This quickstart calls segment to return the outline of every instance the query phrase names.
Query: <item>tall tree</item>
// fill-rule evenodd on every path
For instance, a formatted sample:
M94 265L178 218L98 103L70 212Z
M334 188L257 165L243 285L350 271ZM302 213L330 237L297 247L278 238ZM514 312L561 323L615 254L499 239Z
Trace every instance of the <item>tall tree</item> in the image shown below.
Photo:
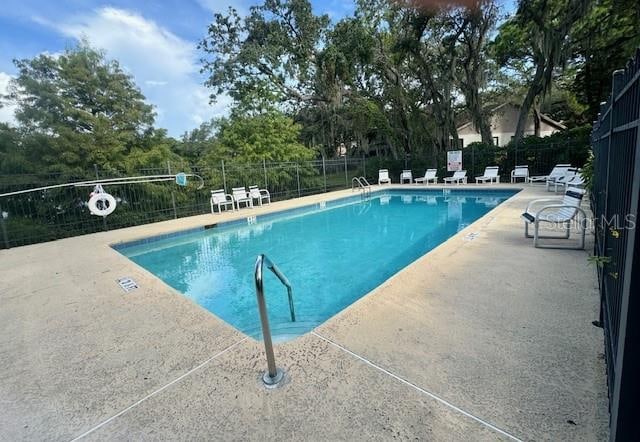
M290 118L281 113L274 111L270 111L256 116L248 116L233 114L228 118L224 118L216 122L218 133L216 139L207 155L212 161L229 160L244 163L261 162L265 160L269 162L296 161L310 160L315 156L315 152L300 143L300 126Z
M586 122L595 121L602 101L606 100L611 91L611 76L614 70L622 68L640 45L640 2L633 0L597 0L592 8L577 24L573 32L572 37L574 50L573 55L573 63L577 69L575 80L571 88L580 102L588 106Z
M487 48L488 40L497 20L498 14L498 8L494 0L477 0L475 4L461 11L462 20L466 20L467 26L463 27L460 38L461 44L461 64L462 73L459 80L460 88L465 98L465 106L471 118L473 124L480 134L483 143L493 145L493 140L490 123L490 116L484 104L481 90L487 86L489 66Z
M212 99L223 93L228 93L238 102L250 107L252 102L259 104L274 102L287 102L292 105L307 101L324 102L337 98L315 88L318 59L330 21L327 15L314 16L309 0L265 0L263 5L251 7L248 17L241 18L235 9L230 8L226 15L218 13L214 15L214 22L208 26L207 35L199 44L199 48L204 52L202 71L209 75L206 85L213 89Z
M501 65L508 65L512 61L524 61L533 67L533 73L528 83L527 92L521 104L514 140L518 142L522 139L529 114L536 103L551 90L556 69L561 68L570 56L573 42L568 37L576 23L589 9L593 0L520 0L515 16L501 26L494 47ZM540 121L537 106L534 110L536 121Z
M56 57L42 53L33 59L15 60L19 75L11 83L8 99L17 104L16 118L25 136L39 137L43 142L35 153L39 160L54 169L74 171L86 170L94 164L109 168L122 167L125 154L130 151L151 128L154 120L153 110L133 81L120 67L117 62L106 60L104 54L91 48L85 42Z

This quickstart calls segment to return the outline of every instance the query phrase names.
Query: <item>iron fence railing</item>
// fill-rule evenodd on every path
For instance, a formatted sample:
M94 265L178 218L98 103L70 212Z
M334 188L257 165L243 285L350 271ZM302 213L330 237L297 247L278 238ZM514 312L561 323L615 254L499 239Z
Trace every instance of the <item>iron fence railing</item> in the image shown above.
M568 163L581 168L588 159L590 148L587 142L569 140L561 142L532 144L524 143L522 145L492 146L473 143L466 147L462 148L463 166L470 178L483 175L485 167L498 165L502 181L509 182L510 174L516 165L529 165L530 175L544 175L549 173L557 163ZM377 181L377 170L382 167L389 170L393 180L398 180L403 169L411 169L414 176L422 176L428 168L438 168L438 176L443 177L451 175L446 168L447 160L445 151L436 156L409 157L395 160L377 157L366 159L368 178L372 182Z
M95 232L207 213L210 209L210 190L223 189L229 194L233 187L256 185L268 189L274 201L351 187L351 179L356 176L365 176L372 184L377 182L377 173L380 168L388 168L395 183L403 169L411 169L416 177L423 175L426 168L439 167L439 176L446 177L446 153L440 153L438 157L431 156L397 159L378 157L321 159L302 162L261 162L242 164L221 161L213 164L193 166L168 162L165 167L147 167L128 172L104 171L96 167L81 174L25 174L0 176L0 194L31 188L91 179L102 179L135 175L155 175L185 172L197 174L204 180L205 188L198 190L192 186L180 187L170 182L152 183L131 183L107 186L107 191L116 198L118 206L115 212L105 218L90 215L87 205L88 196L92 189L85 187L69 187L0 198L0 248L8 248ZM482 174L484 167L498 164L506 180L514 164L529 164L532 172L546 173L558 162L563 162L578 158L577 165L581 165L580 154L572 153L585 150L574 143L536 145L518 150L511 147L464 148L463 163L470 177Z
M204 180L204 186L201 190L192 185L181 187L170 181L162 182L128 183L104 186L106 191L115 197L118 208L106 218L91 215L86 204L93 187L69 187L49 189L30 193L0 197L0 248L8 248L90 233L206 213L210 211L210 190L222 189L230 193L233 187L256 185L269 190L274 201L351 187L351 178L364 174L364 163L362 158L339 158L300 162L238 164L222 162L205 166L189 166L167 163L166 167L141 169L128 173L113 171L105 172L95 168L82 174L25 174L0 176L0 194L27 189L80 181L142 175L158 175L185 172L196 174Z
M640 245L636 227L640 192L640 49L634 59L630 61L625 70L616 71L613 75L611 95L606 102L602 103L598 119L594 124L591 140L594 157L594 175L591 199L595 220L595 253L598 265L598 277L601 296L600 323L604 329L610 409L610 428L611 440L635 440L640 432L635 403L640 387L637 375L640 369Z

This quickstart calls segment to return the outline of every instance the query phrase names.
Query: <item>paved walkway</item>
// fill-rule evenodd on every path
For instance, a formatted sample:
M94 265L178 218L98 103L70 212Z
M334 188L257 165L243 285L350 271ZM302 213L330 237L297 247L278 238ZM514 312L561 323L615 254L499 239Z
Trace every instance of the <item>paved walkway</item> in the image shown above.
M287 383L276 390L265 390L259 379L265 363L262 345L235 330L110 248L109 244L198 226L249 214L205 215L0 251L0 440L147 439L301 439L334 440L374 439L485 440L605 440L607 435L607 409L602 332L590 324L599 311L594 268L587 263L587 252L536 249L523 236L519 215L529 199L549 195L537 188L526 189L408 267L313 332L275 348L278 364L288 371ZM256 214L349 195L349 190L282 202L252 211ZM114 280L130 275L142 287L125 295ZM465 235L478 233L470 242Z

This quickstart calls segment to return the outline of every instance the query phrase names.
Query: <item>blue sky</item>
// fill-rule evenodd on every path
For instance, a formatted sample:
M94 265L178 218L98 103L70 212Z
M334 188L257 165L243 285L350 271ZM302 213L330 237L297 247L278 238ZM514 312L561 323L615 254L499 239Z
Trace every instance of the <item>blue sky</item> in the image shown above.
M16 71L12 59L30 58L44 52L55 54L73 45L81 38L86 38L94 46L105 50L109 58L116 58L133 77L157 112L156 125L168 129L170 135L177 136L211 118L226 114L230 103L228 98L222 97L213 105L209 104L209 92L202 84L204 80L199 71L197 43L204 35L214 12L223 11L232 5L242 13L258 0L165 0L161 1L135 0L124 1L120 0L101 1L96 0L2 0L3 6L0 10L0 94L6 91L7 84ZM335 20L353 12L353 2L336 0L312 0L315 12L328 14ZM0 109L0 121L12 121L13 110L10 106Z

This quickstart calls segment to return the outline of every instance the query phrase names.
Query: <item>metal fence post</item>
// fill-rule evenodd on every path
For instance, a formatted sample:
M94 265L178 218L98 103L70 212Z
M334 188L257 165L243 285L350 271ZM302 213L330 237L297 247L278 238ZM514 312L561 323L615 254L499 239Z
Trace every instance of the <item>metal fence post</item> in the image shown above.
M96 178L96 180L99 180L99 175L98 168L97 164L94 163L94 170ZM106 232L108 229L108 228L106 220L106 216L104 216L102 217L103 221L103 228Z
M364 154L362 155L363 171L363 175L366 179L366 158Z
M177 212L175 198L175 194L173 189L172 187L171 193L172 207L173 209L174 219L177 219ZM171 175L171 169L170 160L167 160L167 166L168 174Z
M265 189L268 189L268 181L267 176L266 161L264 157L263 160L263 167L264 175Z
M347 157L345 153L344 160L345 180L345 187L349 187L348 173L347 166Z
M326 194L327 190L327 184L326 175L325 158L323 154L322 159L323 178L324 184L324 191Z
M10 248L7 231L6 229L4 213L0 205L0 227L2 231L3 239L5 246L6 250Z
M224 160L221 160L222 169L223 185L223 186L225 193L227 193L227 189L226 178Z
M298 163L296 163L296 167L297 185L298 197L302 196L301 195L300 180L299 170L299 166Z
M472 176L474 176L476 175L475 170L475 147L476 146L472 145Z

